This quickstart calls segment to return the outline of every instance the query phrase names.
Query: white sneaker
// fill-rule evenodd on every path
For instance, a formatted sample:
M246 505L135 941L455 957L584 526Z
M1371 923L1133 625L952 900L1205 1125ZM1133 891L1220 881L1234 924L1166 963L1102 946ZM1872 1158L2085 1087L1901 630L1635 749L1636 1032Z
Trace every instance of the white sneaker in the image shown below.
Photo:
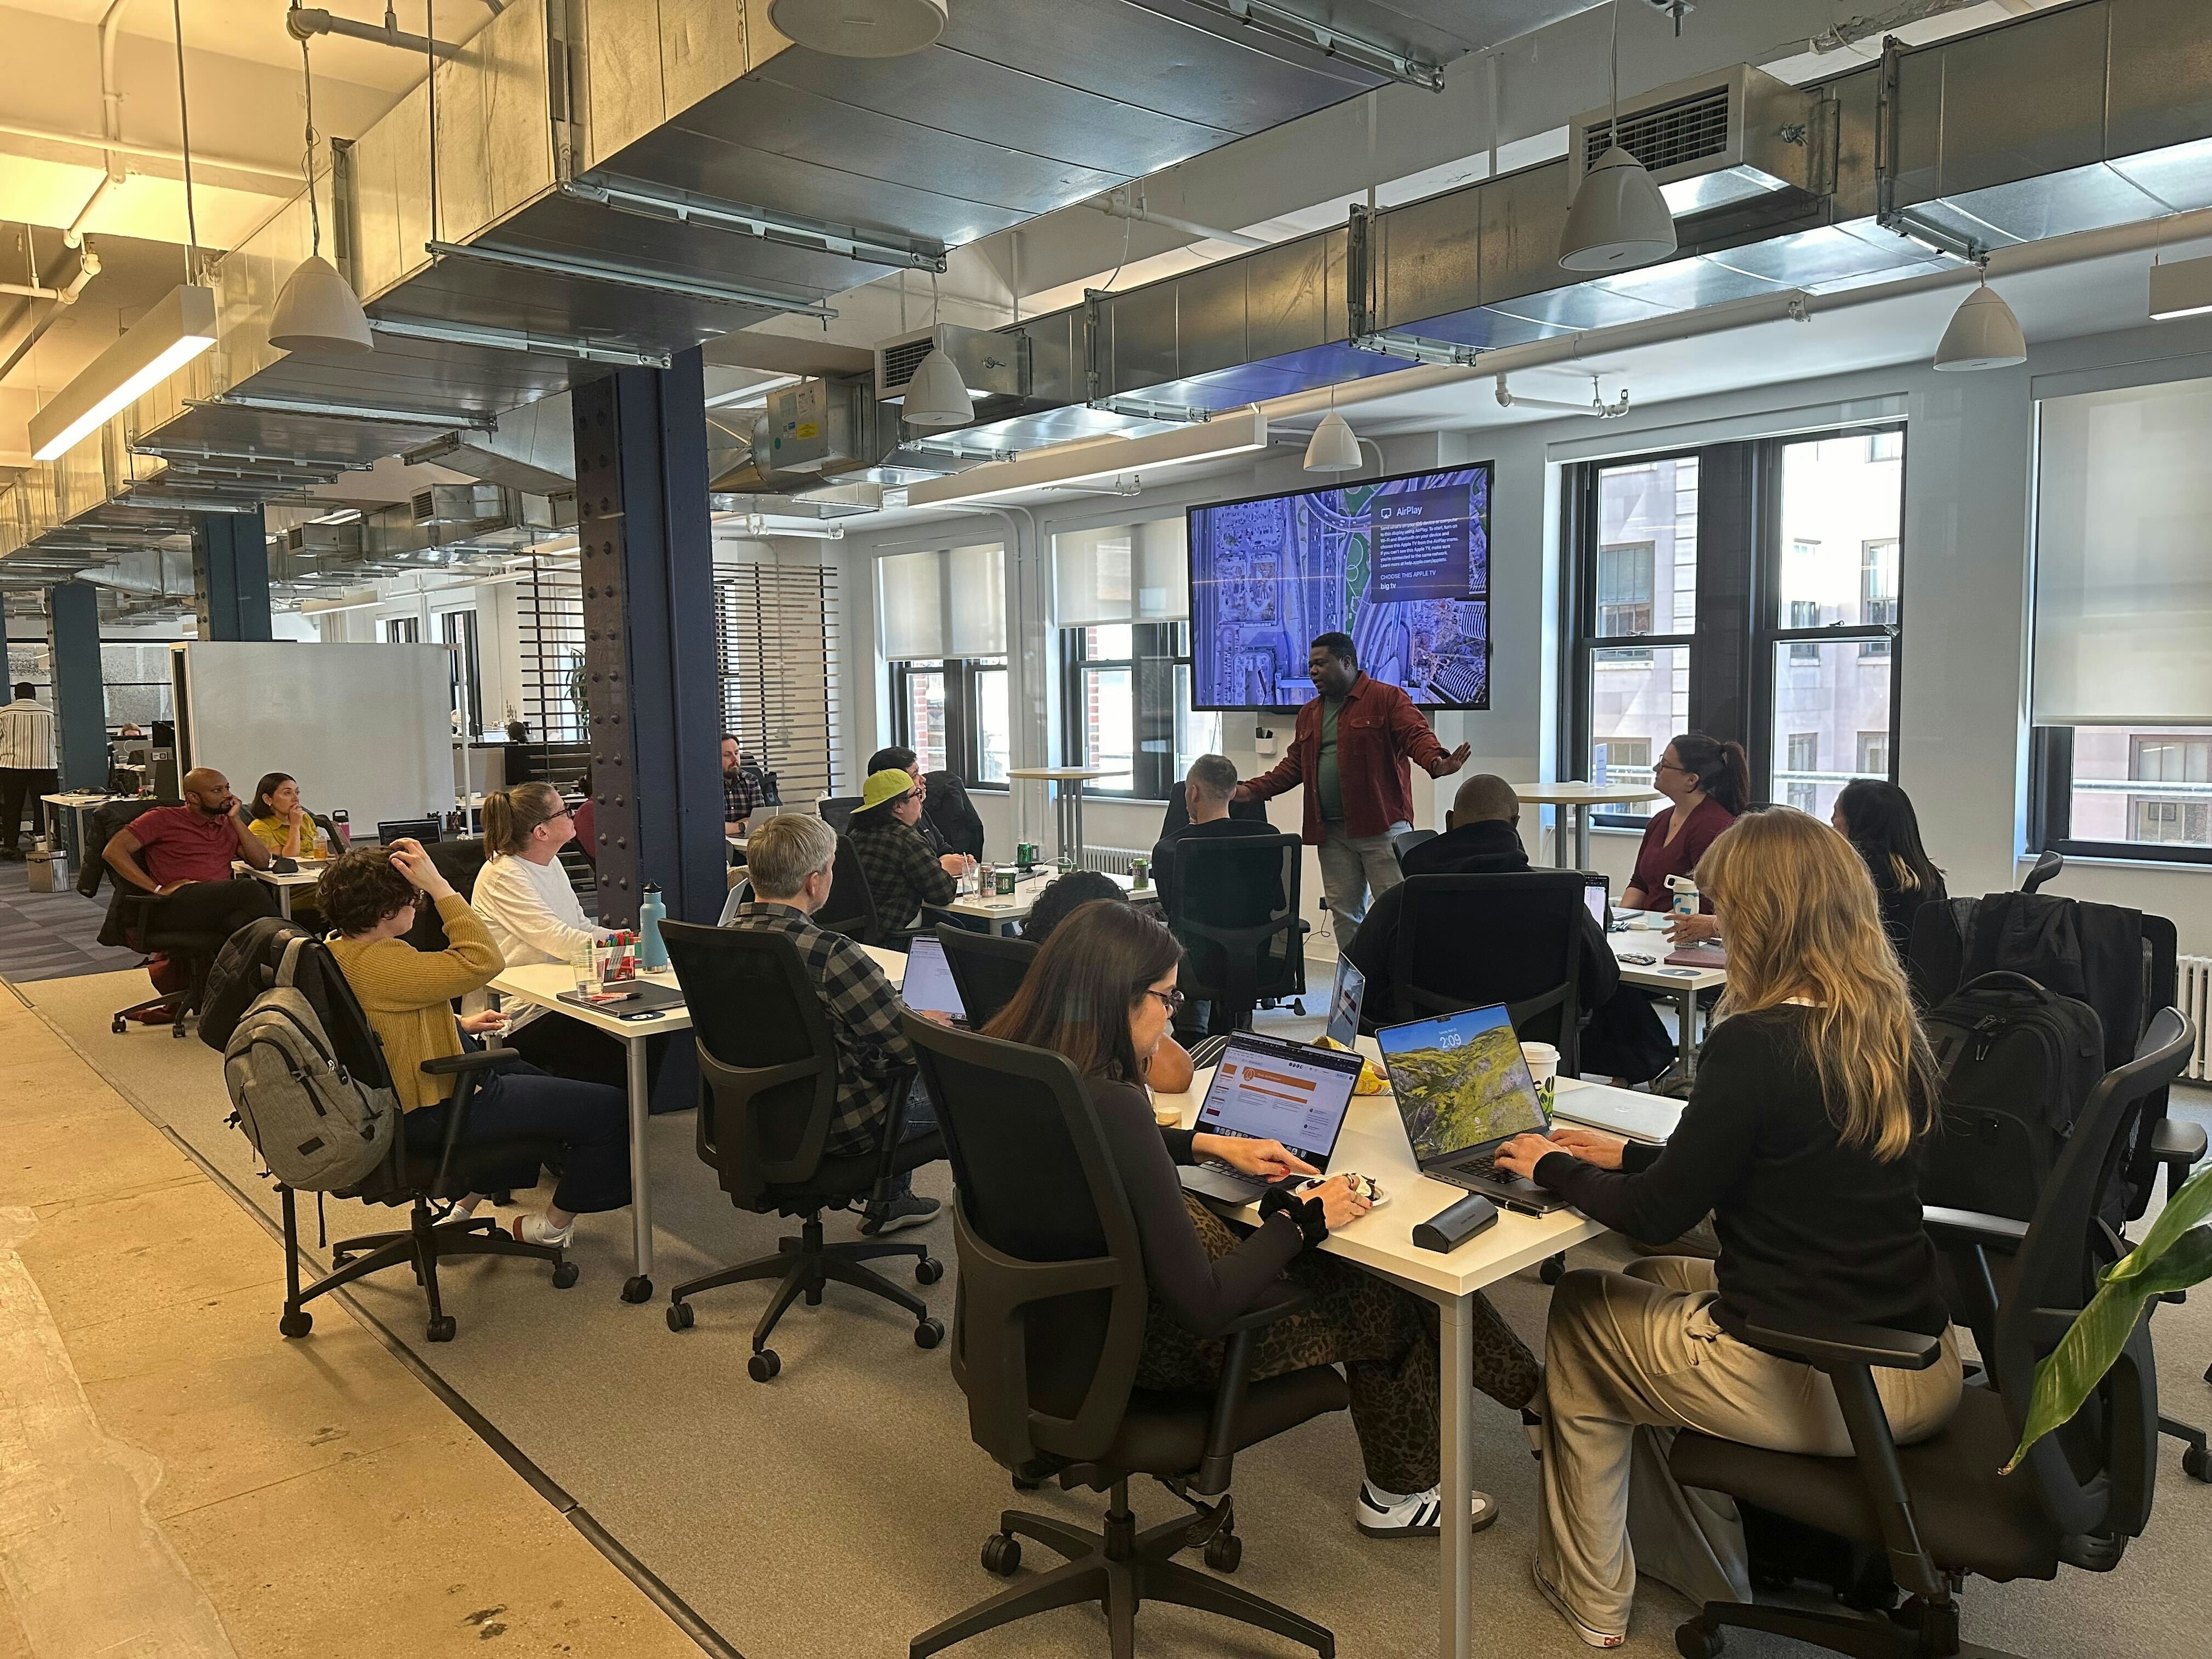
M1571 1608L1562 1595L1544 1576L1539 1565L1531 1558L1531 1573L1535 1587L1585 1645L1601 1649L1614 1649L1625 1645L1626 1634L1610 1634L1601 1632L1584 1623Z
M530 1244L564 1248L569 1243L574 1224L573 1220L568 1228L557 1230L550 1227L543 1215L526 1215L515 1218L512 1228L513 1236L519 1242Z
M1433 1486L1422 1492L1399 1497L1380 1492L1364 1480L1355 1506L1355 1522L1361 1533L1374 1538L1437 1537L1441 1511L1440 1489ZM1489 1494L1477 1491L1471 1493L1471 1531L1479 1533L1492 1525L1498 1517L1498 1505Z

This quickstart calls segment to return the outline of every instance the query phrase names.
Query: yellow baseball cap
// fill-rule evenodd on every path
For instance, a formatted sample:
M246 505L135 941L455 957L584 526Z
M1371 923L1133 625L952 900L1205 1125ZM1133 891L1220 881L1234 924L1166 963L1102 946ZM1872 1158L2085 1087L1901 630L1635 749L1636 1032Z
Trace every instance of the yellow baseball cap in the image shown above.
M864 783L861 811L866 811L914 793L916 787L912 775L902 769L884 769L870 775Z

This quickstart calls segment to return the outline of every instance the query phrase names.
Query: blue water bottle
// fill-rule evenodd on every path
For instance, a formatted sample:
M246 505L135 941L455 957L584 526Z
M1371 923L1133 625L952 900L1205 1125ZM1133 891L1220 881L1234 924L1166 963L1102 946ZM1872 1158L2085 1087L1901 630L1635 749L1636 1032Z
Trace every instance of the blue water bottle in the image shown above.
M667 913L658 884L647 884L644 889L640 911L641 967L647 971L664 970L669 964L659 925Z

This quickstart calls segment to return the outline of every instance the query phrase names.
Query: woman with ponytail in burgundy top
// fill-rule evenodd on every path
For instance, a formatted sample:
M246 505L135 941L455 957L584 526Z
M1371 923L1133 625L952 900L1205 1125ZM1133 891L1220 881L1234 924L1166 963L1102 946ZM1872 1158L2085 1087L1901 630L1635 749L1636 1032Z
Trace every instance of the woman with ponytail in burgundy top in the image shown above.
M1691 877L1707 849L1748 805L1749 778L1747 757L1741 744L1720 741L1698 732L1677 735L1668 744L1654 770L1654 785L1669 802L1668 808L1654 814L1647 827L1621 906L1625 909L1668 910L1674 903L1665 881L1669 875ZM1717 936L1710 901L1700 898L1701 916L1682 918L1669 929L1669 938L1677 945Z

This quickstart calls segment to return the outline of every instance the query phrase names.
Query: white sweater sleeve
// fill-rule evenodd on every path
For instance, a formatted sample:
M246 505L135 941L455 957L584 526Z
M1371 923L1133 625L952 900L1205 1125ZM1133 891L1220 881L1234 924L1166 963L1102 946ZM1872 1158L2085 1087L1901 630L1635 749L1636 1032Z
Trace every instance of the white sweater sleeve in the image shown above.
M471 903L500 945L510 967L533 962L568 962L583 946L605 938L605 931L589 927L558 863L547 867L558 874L568 915L556 914L557 899L551 900L532 878L535 868L520 858L504 857L489 861L477 878Z

